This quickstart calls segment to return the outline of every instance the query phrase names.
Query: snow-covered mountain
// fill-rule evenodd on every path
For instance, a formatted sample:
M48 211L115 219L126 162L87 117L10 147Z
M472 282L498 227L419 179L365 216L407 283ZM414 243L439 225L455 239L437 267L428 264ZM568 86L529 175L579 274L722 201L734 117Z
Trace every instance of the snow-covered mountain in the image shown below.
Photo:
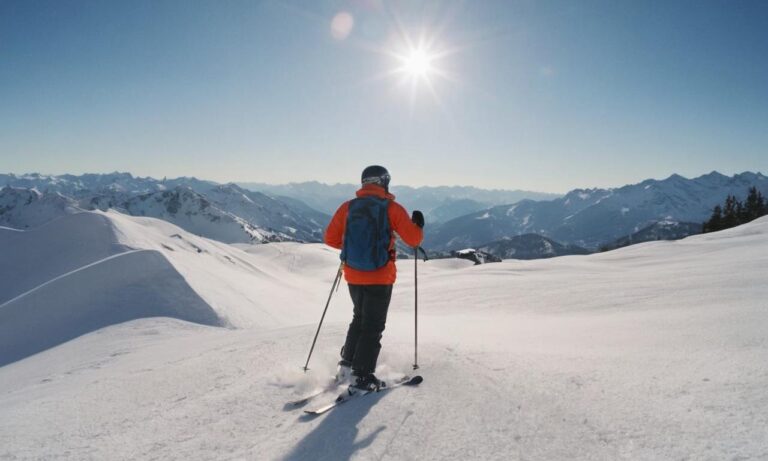
M262 243L294 240L291 236L274 231L268 228L257 227L234 213L227 211L213 204L204 196L187 187L179 186L171 190L135 196L117 206L117 209L123 209L129 214L135 216L146 216L161 219L174 224L189 232L226 243Z
M28 231L0 231L0 412L0 459L212 459L327 460L350 459L488 460L701 459L762 459L768 440L765 429L768 347L765 270L768 259L768 217L728 230L674 241L650 242L600 254L474 266L468 261L449 259L419 263L419 371L425 379L421 386L368 395L319 418L308 418L284 403L325 385L335 366L353 306L341 290L334 295L307 374L301 371L338 264L338 252L313 244L228 245L192 235L166 221L111 212L80 212ZM384 380L411 371L414 358L413 264L400 263L377 372ZM319 400L335 398L333 390Z
M702 223L684 223L666 220L657 222L630 235L621 238L612 243L601 246L601 251L610 250L644 242L660 240L675 240L698 234L702 232Z
M445 222L450 220L488 207L488 204L469 199L446 199L439 205L433 208L427 209L425 216L426 221L431 224Z
M561 195L555 194L516 190L491 190L460 186L422 187L417 188L406 186L392 185L391 191L408 210L419 209L424 213L427 222L434 223L443 222L469 213L496 205L513 203L523 199L546 200L555 198ZM328 214L333 214L341 203L354 197L359 186L352 184L341 184L329 185L313 181L314 182L294 183L283 185L274 185L259 183L240 183L247 189L261 191L272 195L292 197Z
M37 173L19 175L11 174L0 174L0 185L8 185L21 188L35 188L41 191L57 192L78 199L85 196L103 193L123 193L129 195L134 195L165 190L180 185L185 185L195 188L216 185L212 182L202 181L192 178L179 178L171 180L158 180L149 177L143 178L134 176L129 173L114 172L106 174L60 175L45 175Z
M611 189L576 189L559 199L539 202L524 200L512 205L497 206L461 217L442 224L427 234L425 245L431 248L447 250L468 247L475 247L485 243L527 233L537 233L560 242L578 245L593 250L600 245L630 234L659 221L702 222L708 218L714 206L722 202L728 194L745 197L750 186L755 186L764 193L768 194L768 178L761 174L747 172L730 177L713 172L693 179L687 179L675 174L664 180L650 179L637 184Z
M353 184L337 184L331 185L325 184L315 181L309 182L297 183L292 183L284 185L274 185L250 182L244 183L238 183L238 185L248 190L257 191L268 194L272 196L287 197L298 200L319 211L327 214L332 215L342 203L355 197L355 193L360 187Z
M585 255L590 253L588 250L574 245L567 245L561 244L551 239L535 234L526 234L481 245L478 250L480 250L503 259L520 259L524 260L548 258L560 256L573 255Z
M263 242L292 240L314 242L322 240L322 232L330 217L314 210L296 200L284 201L256 192L249 191L232 184L219 184L194 178L158 179L135 177L128 173L49 176L37 174L21 175L0 175L0 182L19 188L23 187L76 200L81 208L106 210L112 208L141 216L151 216L168 220L191 232L228 242L248 242L252 240ZM34 225L41 225L44 221L37 220Z
M24 229L32 227L36 227L54 219L81 211L75 200L64 196L57 192L42 193L36 189L17 188L7 186L0 189L0 225L18 229Z
M283 201L277 198L273 198L259 192L249 191L231 183L212 187L203 192L204 196L220 208L241 218L255 226L266 229L275 229L294 240L317 242L322 241L323 232L325 227L330 220L330 216L317 212L306 205L296 200Z

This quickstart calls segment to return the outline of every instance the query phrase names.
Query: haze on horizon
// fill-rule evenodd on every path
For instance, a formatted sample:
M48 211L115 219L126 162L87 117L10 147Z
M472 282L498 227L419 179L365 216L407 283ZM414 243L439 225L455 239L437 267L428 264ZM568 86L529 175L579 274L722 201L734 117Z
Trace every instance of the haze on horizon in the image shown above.
M399 2L364 0L229 2L149 1L119 2L1 1L0 10L0 171L18 173L72 173L126 171L139 176L190 176L222 182L288 183L315 180L326 183L354 183L367 164L383 164L391 170L394 185L457 185L561 193L574 188L622 186L649 178L663 179L674 172L691 178L716 170L724 174L768 170L768 27L768 3L760 1L588 2Z

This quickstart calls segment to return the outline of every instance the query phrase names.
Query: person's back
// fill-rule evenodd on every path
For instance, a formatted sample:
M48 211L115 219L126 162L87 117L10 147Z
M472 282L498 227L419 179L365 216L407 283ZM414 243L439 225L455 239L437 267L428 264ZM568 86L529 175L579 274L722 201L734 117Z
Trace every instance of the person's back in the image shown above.
M415 210L410 218L404 207L395 201L395 197L388 192L389 174L384 167L372 166L365 169L361 178L362 188L356 192L357 198L346 202L340 206L334 215L325 233L325 243L342 251L341 257L344 262L344 273L354 305L353 316L341 354L340 375L347 375L350 367L355 377L353 388L368 389L378 387L380 383L373 374L381 346L380 342L396 277L395 232L409 246L416 247L422 242L424 219L422 213Z

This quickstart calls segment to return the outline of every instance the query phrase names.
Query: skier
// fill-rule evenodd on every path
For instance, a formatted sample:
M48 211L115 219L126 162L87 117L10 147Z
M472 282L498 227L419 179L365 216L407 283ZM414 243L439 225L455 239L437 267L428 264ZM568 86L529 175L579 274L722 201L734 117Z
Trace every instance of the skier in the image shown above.
M422 212L415 210L410 218L405 210L389 192L390 175L384 166L373 165L364 169L361 176L362 187L356 193L357 198L343 203L335 213L325 233L324 240L327 245L342 250L341 258L344 263L344 274L354 306L353 315L341 353L337 378L338 382L351 382L350 392L377 390L384 384L374 375L393 287L396 277L394 231L410 246L417 247L423 239L424 218Z

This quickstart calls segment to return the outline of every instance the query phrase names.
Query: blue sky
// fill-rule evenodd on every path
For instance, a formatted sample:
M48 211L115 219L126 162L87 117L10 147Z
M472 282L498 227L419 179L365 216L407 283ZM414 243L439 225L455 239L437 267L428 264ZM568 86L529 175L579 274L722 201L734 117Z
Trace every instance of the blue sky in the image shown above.
M715 169L725 173L768 170L768 1L476 1L453 2L352 0L280 1L0 1L0 171L58 173L126 171L158 177L193 176L221 181L287 182L292 181L355 182L364 166L376 163L389 167L395 185L462 185L561 192L577 187L616 186L677 173L692 177ZM431 64L442 73L427 73L433 92L422 79L412 93L402 74L385 75L402 65L391 53L404 53L403 36L417 40L422 34L432 39L431 54L446 53ZM332 31L333 18L345 12L353 20L351 29Z

